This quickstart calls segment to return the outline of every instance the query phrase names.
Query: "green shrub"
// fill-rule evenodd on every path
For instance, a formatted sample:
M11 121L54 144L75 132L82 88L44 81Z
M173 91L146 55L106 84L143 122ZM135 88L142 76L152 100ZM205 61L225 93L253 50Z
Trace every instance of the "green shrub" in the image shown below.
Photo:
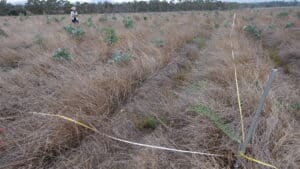
M296 103L294 103L289 106L294 110L295 110L299 111L300 109L300 102Z
M34 43L40 46L41 47L45 46L44 45L44 39L40 34L36 34L38 35L35 35L34 39Z
M123 23L125 27L129 29L133 28L134 24L134 21L129 17L127 17L123 19Z
M193 43L197 44L198 48L201 49L205 48L206 46L206 39L204 38L197 37L193 39Z
M165 43L164 45L164 40L160 38L156 38L156 39L151 40L151 43L155 44L157 47L164 47Z
M9 26L10 25L6 20L3 24L3 26Z
M84 30L79 27L67 26L64 27L64 28L66 32L68 32L73 38L80 39L84 36L85 33Z
M91 17L89 17L84 23L87 27L91 27L95 28L96 27L94 23L93 22Z
M55 52L53 56L54 59L59 60L70 60L71 58L71 56L68 50L64 48L58 48Z
M225 28L228 28L230 25L230 23L226 22L224 25Z
M217 23L214 24L215 28L219 28L219 24Z
M47 24L49 24L53 22L54 21L54 17L48 16L46 16L47 22Z
M277 26L273 24L269 24L271 25L268 25L268 29L274 30L276 27Z
M282 12L278 14L277 17L277 18L281 18L280 19L288 17L289 13L287 12Z
M27 15L26 16L22 13L20 13L19 16L19 20L22 22L27 19L30 17Z
M8 36L6 32L2 29L0 27L0 37L4 37L7 38Z
M199 113L205 116L211 121L213 122L215 126L225 133L228 137L235 141L240 142L238 135L235 132L231 127L227 124L213 111L208 107L202 104L200 104L189 110L191 111Z
M261 38L261 30L256 27L256 25L246 25L248 26L244 26L243 29L243 30L247 32L256 38Z
M112 27L106 27L108 28L104 28L102 31L104 35L104 40L108 45L112 45L118 41L118 38L115 31Z
M284 28L286 29L295 27L295 24L292 22L290 22L286 24Z
M108 60L108 63L116 63L118 64L125 63L125 64L129 62L133 57L130 52L126 51L128 52L124 52L119 50L119 51L114 52L111 59Z
M99 22L106 22L108 20L107 15L103 15L99 18Z
M148 116L146 117L140 121L138 125L140 129L149 129L153 130L157 128L159 126L160 122L155 118L151 116Z
M147 21L147 16L145 16L143 17L144 21Z
M112 20L117 20L117 18L114 14L112 17Z

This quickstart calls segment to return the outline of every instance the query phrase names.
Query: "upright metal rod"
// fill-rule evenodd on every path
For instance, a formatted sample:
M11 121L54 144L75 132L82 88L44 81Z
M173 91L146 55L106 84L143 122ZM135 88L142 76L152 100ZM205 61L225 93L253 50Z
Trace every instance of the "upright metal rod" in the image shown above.
M245 153L246 147L247 145L250 141L253 136L254 133L258 125L259 119L260 116L265 102L267 96L269 91L270 91L273 80L274 81L277 71L277 69L272 69L272 71L267 82L266 86L265 86L259 102L259 104L256 110L252 121L251 124L250 128L247 133L244 144L243 143L241 148L240 146L240 152Z
M277 69L272 69L272 71L271 73L261 96L260 99L258 106L255 112L254 111L254 116L252 121L251 124L250 128L247 133L245 140L245 142L240 144L239 147L239 153L243 153L244 155L247 146L253 136L254 133L258 125L260 115L262 110L267 96L269 91L270 91L273 80L274 81L277 71ZM237 168L239 167L239 163L237 160L233 168Z

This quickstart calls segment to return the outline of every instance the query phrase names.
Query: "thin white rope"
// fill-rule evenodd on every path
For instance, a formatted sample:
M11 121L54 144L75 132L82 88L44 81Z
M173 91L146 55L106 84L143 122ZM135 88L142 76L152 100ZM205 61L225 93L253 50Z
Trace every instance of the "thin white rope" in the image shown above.
M224 157L224 155L215 154L207 153L196 151L183 150L179 149L164 147L160 146L152 145L141 143L136 142L123 139L106 134L101 132L95 128L78 121L69 117L61 115L44 113L33 112L29 112L29 113L37 115L47 116L56 117L72 122L83 127L91 130L106 137L116 141L132 145L150 148L155 149L163 150L168 151L176 152L193 154L209 156L220 157Z

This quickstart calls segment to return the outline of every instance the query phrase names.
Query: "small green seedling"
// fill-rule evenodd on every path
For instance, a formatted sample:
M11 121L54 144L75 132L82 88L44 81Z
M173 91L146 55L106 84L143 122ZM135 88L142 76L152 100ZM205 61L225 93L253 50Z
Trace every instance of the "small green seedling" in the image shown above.
M67 26L66 27L65 25L64 30L69 33L72 37L77 39L81 39L85 33L84 30L79 27Z
M147 129L154 130L159 126L160 122L155 118L151 116L148 116L146 117L140 121L138 125L139 127L139 128L143 129Z
M255 25L247 25L243 27L243 30L247 32L251 35L258 39L261 38L261 33L262 33L260 29Z
M134 26L134 21L129 17L127 17L123 19L123 23L126 28L129 29L133 28Z
M64 48L58 48L55 52L53 56L54 59L57 60L70 60L71 58L71 56L68 50Z
M108 28L104 28L102 31L104 35L104 40L108 45L112 45L116 43L118 40L118 38L115 31L112 27L106 27Z
M235 141L240 142L238 135L235 132L231 127L227 124L213 111L210 108L203 104L199 104L199 105L193 107L190 111L196 112L200 114L205 116L206 117L211 121L213 122L215 126L225 133L228 137Z
M132 54L128 51L126 52L119 50L115 52L114 52L111 59L108 60L108 63L113 64L113 63L120 64L125 64L129 62L133 57Z

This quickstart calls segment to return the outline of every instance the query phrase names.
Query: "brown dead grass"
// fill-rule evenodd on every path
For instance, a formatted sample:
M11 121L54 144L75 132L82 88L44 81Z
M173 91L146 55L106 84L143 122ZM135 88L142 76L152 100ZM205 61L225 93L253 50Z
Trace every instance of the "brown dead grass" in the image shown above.
M193 105L202 103L210 107L238 132L240 128L229 39L229 28L223 27L221 23L231 22L230 12L220 12L220 16L216 17L207 12L209 16L203 16L203 12L174 13L117 14L118 21L109 20L105 22L98 22L99 15L82 15L80 26L87 32L82 41L72 40L62 27L69 24L69 17L60 23L47 24L45 16L32 16L27 20L22 22L16 18L7 18L10 26L1 27L8 35L0 45L0 90L0 128L5 128L5 132L0 134L0 140L6 144L0 150L0 168L207 168L230 168L235 159L232 154L237 151L237 144L228 138L207 119L187 110ZM281 168L296 168L299 164L299 120L289 105L299 100L299 89L293 79L280 71L269 95L257 133L249 149L248 154L260 160L271 163ZM246 38L241 30L245 23L241 16L248 16L252 11L239 11L236 30L233 37L243 110L245 117L245 126L249 125L263 87L273 63L264 50L262 43ZM38 117L26 114L31 111L63 114L94 126L100 131L131 140L157 145L224 154L229 157L222 159L157 151L120 144L89 132L75 125L58 119ZM133 53L135 58L126 65L109 64L106 62L115 50L129 50ZM115 28L119 38L118 42L112 46L106 46L99 30L109 25ZM160 125L153 131L140 130L136 124L142 119L151 116L161 120ZM54 50L60 47L68 48L73 56L71 61L58 62L52 59ZM184 45L192 42L195 37L208 38L205 51L201 51L194 45ZM131 15L136 23L133 29L124 28L121 15ZM41 47L34 43L33 38L38 33L43 37L45 44ZM86 27L82 23L90 16L98 29ZM165 47L158 47L150 41L158 37L164 39ZM189 84L206 81L200 90L190 89ZM244 160L242 165L247 168L264 168ZM263 15L257 17L264 21L273 19ZM299 45L299 39L294 38L291 44ZM214 30L214 23L220 23L220 28ZM147 21L139 19L147 15ZM0 18L0 24L3 24L5 18ZM261 10L263 14L269 10Z

